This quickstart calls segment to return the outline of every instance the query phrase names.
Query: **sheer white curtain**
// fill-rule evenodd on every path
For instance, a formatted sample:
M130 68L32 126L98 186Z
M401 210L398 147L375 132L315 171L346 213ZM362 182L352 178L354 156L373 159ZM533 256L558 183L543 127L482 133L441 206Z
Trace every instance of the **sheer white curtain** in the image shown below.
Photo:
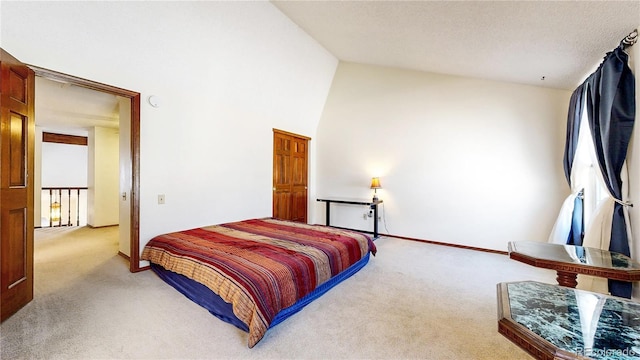
M561 207L560 211L550 235L548 242L558 244L566 244L571 228L572 216L576 197L581 189L574 187L570 195L566 198Z
M598 203L603 197L602 193L608 191L603 186L602 180L596 181L596 172L597 164L592 140L586 115L586 111L583 111L579 128L578 143L576 149L575 156L571 170L571 193L565 200L562 206L558 217L550 235L548 242L559 244L567 244L567 240L570 232L575 200L581 190L583 190L583 210L585 222L585 232L588 227L589 221L596 209Z

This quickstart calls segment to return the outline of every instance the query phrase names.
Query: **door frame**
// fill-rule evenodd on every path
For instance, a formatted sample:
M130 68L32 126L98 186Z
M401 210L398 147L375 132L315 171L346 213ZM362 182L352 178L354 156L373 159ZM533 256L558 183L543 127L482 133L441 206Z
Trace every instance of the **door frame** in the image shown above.
M36 76L55 81L62 82L81 87L114 95L129 99L131 103L131 143L132 177L130 220L130 247L129 266L130 272L137 272L148 269L148 267L140 267L139 254L139 220L140 182L140 93L97 82L47 69L33 65L25 64L34 71Z
M272 144L273 148L272 159L272 217L275 217L276 213L276 190L275 165L276 167L275 159L276 153L275 142L276 134L293 138L305 141L305 158L306 173L305 196L304 223L308 223L309 205L309 193L308 189L309 181L310 165L309 161L310 153L309 144L311 140L311 137L275 128L272 128Z

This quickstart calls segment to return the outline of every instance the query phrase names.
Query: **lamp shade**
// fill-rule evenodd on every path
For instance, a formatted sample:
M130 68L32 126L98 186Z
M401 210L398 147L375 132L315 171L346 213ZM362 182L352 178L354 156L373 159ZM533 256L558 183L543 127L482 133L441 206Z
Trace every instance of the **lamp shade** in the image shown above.
M54 222L60 221L61 213L61 205L60 203L56 201L57 202L52 203L50 209L50 219L53 223Z
M381 186L380 181L378 177L373 177L371 180L371 184L370 188L372 189L376 189L381 188Z

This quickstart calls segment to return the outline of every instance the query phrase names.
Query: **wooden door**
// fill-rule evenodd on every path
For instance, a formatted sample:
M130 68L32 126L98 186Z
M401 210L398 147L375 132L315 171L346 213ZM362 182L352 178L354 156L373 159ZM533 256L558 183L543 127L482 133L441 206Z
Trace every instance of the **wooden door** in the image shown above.
M0 268L1 272L0 281L0 322L5 320L33 299L33 260L34 206L33 202L34 138L35 129L34 116L34 92L35 87L34 72L9 54L0 48L0 204Z
M274 129L273 154L273 217L275 218L307 223L307 216L308 156L308 142L310 138Z

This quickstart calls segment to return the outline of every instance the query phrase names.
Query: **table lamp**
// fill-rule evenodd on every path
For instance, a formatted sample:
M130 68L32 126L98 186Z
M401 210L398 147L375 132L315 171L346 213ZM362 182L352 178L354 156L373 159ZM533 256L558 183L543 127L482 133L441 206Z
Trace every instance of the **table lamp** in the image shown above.
M382 187L381 186L380 181L378 177L373 177L371 181L371 185L370 188L373 189L374 189L373 202L378 201L377 193L377 189Z
M60 221L61 213L61 205L58 201L51 203L50 210L50 218L51 222L58 222Z

